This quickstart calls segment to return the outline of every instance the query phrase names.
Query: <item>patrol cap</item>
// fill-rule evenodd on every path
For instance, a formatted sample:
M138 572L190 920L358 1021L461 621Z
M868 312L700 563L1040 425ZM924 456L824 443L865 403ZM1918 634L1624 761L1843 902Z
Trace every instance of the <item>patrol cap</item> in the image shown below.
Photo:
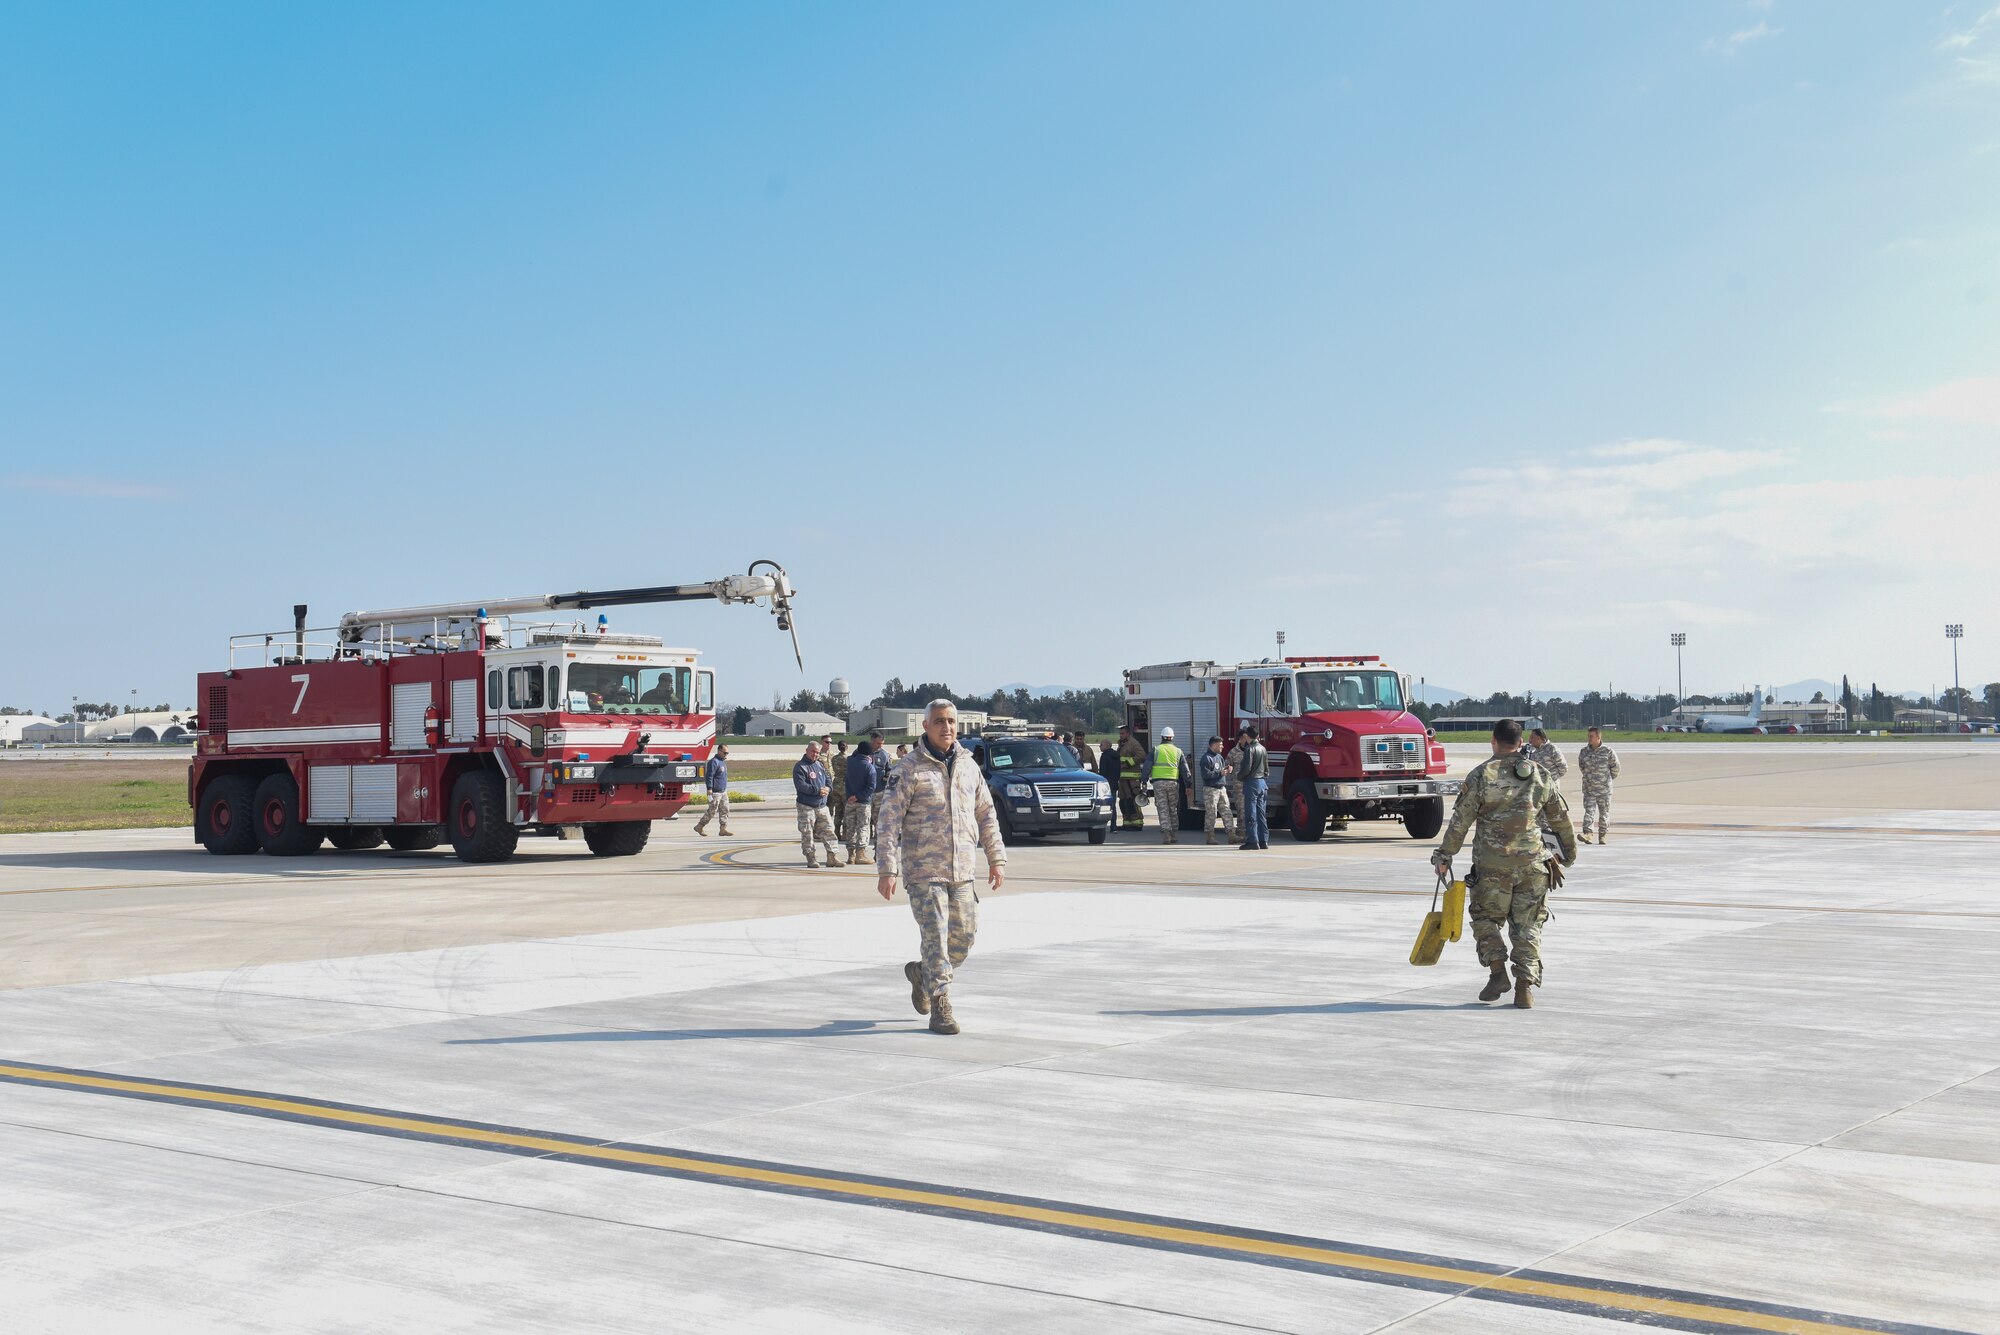
M1162 728L1160 734L1163 739L1170 739L1174 737L1174 730L1169 726Z

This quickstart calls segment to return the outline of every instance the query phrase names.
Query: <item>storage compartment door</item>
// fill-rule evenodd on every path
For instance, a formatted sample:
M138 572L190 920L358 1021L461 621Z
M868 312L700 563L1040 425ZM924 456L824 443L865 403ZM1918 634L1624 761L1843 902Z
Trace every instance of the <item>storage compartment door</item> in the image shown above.
M460 679L449 682L450 702L448 740L453 743L470 743L476 741L479 729L478 710L479 682L475 679Z
M350 817L356 823L368 824L393 823L397 816L397 766L392 763L352 767Z
M392 714L390 746L392 750L422 750L425 744L424 721L426 711L433 703L432 683L428 682L405 682L392 685Z
M351 779L353 767L341 765L313 765L308 767L307 817L308 824L339 824L348 822L351 810Z

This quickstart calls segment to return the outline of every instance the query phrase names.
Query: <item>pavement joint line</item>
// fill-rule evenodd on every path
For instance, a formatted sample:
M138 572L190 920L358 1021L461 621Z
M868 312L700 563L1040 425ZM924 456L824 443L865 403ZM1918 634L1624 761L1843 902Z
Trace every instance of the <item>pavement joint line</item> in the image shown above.
M1331 1275L1368 1282L1688 1331L1762 1331L1807 1335L1963 1335L1938 1328L1877 1321L1835 1313L1293 1235L912 1181L573 1136L270 1093L22 1062L0 1061L0 1081L226 1111L334 1129L436 1143L892 1209Z

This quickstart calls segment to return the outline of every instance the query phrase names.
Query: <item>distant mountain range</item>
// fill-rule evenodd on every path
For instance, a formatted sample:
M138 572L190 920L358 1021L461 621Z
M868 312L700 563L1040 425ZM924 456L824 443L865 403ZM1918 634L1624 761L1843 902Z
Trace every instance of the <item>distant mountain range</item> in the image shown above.
M1022 682L1005 683L993 689L1011 694L1018 690L1025 688L1031 697L1053 696L1058 697L1069 691L1083 691L1091 688L1059 684L1036 685Z

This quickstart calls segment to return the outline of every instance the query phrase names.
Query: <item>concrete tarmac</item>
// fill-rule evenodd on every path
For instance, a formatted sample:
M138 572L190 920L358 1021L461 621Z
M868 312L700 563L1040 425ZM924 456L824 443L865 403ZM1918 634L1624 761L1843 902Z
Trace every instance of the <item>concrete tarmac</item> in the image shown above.
M784 803L739 806L731 840L696 838L692 815L659 825L641 857L599 861L575 841L530 840L510 865L466 868L443 851L210 859L181 830L0 837L0 1305L9 1331L1125 1330L1456 1331L2000 1329L1991 1273L2000 1242L2000 917L1983 874L2000 848L2000 746L1946 741L1802 747L1627 743L1610 844L1589 847L1555 905L1536 1010L1481 1005L1470 932L1429 969L1406 962L1431 890L1424 845L1382 825L1253 854L1142 835L1019 845L953 993L965 1034L927 1034L899 972L916 943L906 904L882 905L868 871L805 871Z

